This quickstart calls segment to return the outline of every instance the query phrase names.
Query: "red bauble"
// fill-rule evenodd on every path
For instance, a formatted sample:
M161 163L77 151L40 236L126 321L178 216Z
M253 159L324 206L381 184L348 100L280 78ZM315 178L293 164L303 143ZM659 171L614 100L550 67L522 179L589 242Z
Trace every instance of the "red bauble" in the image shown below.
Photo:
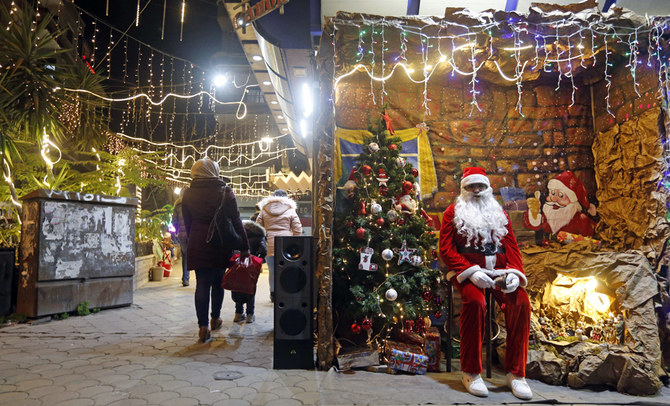
M403 225L405 222L404 217L403 219L402 217L398 219L397 224L399 225Z
M379 191L382 196L387 196L388 192L388 188L386 187L380 187Z
M416 168L412 168L411 171L412 176L416 178L417 176L418 178L419 173L417 169Z
M385 224L385 220L382 218L378 218L376 221L377 225L381 227Z
M349 220L348 222L347 220L347 227L349 228L353 227L354 224L353 221Z
M428 291L426 291L423 293L423 297L425 301L429 301L431 300L433 296L432 292Z
M370 175L371 171L372 173L372 168L368 165L363 165L361 168L361 172L366 176Z
M438 310L434 315L435 318L438 319L442 317L442 315L441 311Z
M398 149L397 145L395 144L391 144L388 146L389 150L390 150L394 151Z
M359 334L361 330L361 326L356 323L353 323L351 326L351 331L355 334Z
M403 181L403 190L406 192L410 192L412 189L413 191L413 183L409 181L405 181L404 183Z
M362 322L362 327L364 330L368 330L371 329L372 325L372 321L369 318L365 318Z
M359 239L364 239L366 235L366 229L361 227L356 230L356 237Z

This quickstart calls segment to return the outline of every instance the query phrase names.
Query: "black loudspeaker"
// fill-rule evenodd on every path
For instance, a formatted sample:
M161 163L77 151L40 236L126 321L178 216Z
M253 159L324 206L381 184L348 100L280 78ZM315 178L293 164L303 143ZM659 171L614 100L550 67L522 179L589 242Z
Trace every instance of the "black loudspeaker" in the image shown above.
M312 315L313 303L313 250L312 237L306 236L284 236L275 238L275 250L274 263L275 268L274 331L274 369L314 369L313 341L313 319Z

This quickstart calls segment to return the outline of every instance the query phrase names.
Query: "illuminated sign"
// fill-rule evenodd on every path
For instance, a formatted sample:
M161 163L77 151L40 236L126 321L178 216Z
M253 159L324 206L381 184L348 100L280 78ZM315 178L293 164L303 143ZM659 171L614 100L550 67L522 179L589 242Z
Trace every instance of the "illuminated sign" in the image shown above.
M249 0L247 0L234 7L236 8L243 7L243 11L236 14L233 20L234 29L244 28L254 21L278 8L282 7L290 0L261 0L250 6L249 4ZM283 14L283 9L279 12Z

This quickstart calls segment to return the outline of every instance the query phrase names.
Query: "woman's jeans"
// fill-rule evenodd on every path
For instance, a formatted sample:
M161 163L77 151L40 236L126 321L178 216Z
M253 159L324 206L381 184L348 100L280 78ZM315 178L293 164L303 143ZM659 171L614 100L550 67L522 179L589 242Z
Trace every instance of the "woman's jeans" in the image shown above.
M211 294L211 315L212 319L216 319L220 317L222 304L224 296L224 290L221 286L223 276L226 269L202 268L195 270L196 279L195 302L196 313L199 327L205 327L209 325L208 313L210 297Z

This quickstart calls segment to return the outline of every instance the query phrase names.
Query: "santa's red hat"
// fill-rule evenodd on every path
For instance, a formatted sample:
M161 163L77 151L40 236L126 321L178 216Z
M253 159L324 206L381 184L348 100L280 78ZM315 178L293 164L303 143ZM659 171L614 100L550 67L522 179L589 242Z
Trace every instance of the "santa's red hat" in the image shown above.
M583 207L581 208L589 209L589 203L585 186L571 171L567 170L552 179L548 182L548 189L554 189L563 193L572 202L576 201Z
M490 187L490 182L488 178L484 169L480 167L468 167L464 169L462 178L461 183L461 188L469 185L478 183L480 184L484 184Z
M352 169L348 178L348 180L357 181L357 179L355 175L356 171L356 167L354 166Z

